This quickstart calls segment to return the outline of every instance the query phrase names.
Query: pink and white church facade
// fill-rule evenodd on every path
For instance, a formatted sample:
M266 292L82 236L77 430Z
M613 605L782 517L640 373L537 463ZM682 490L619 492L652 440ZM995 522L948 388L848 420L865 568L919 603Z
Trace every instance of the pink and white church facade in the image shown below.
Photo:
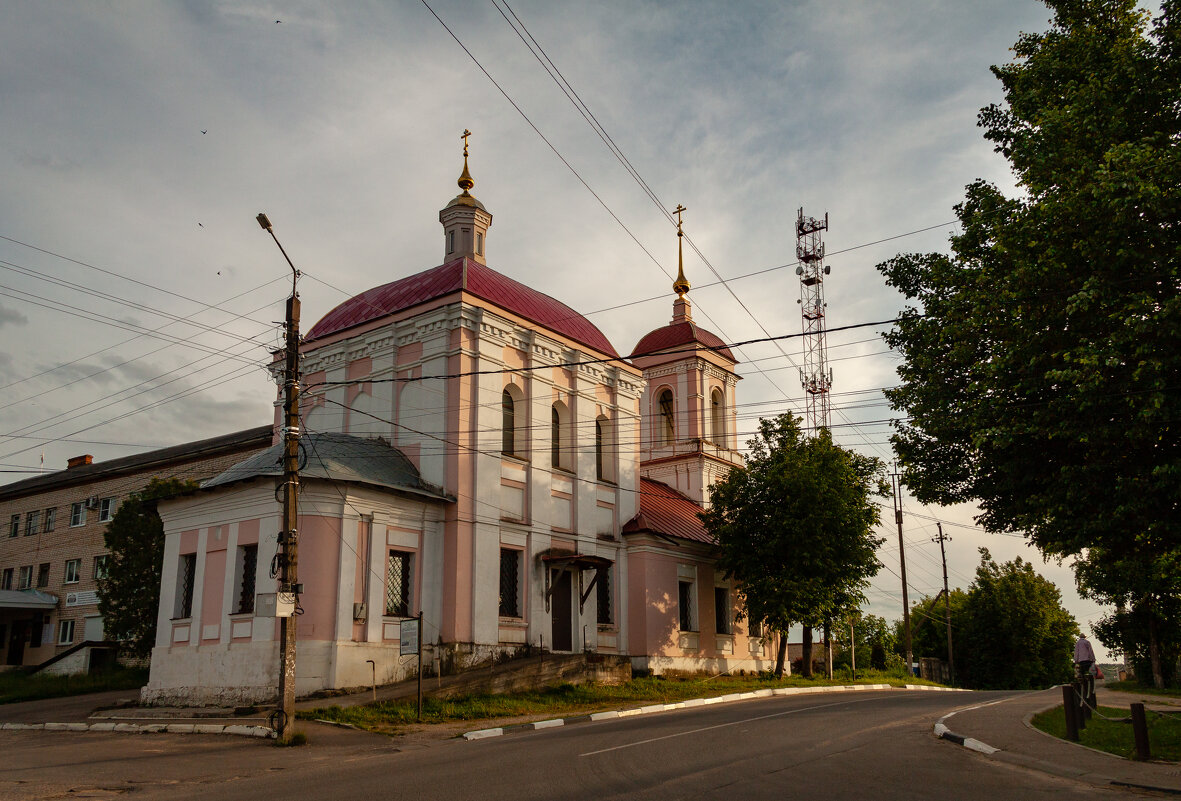
M308 331L301 347L302 411L299 580L303 584L297 628L297 693L368 685L374 663L379 684L412 676L417 659L399 656L399 622L422 611L425 670L446 674L528 646L559 652L595 652L628 656L635 668L657 672L763 670L772 664L774 645L739 621L734 589L713 567L714 549L696 514L708 503L708 486L741 460L736 441L736 360L722 341L694 324L682 269L671 323L651 331L625 359L590 321L566 305L491 269L485 255L492 215L473 195L465 150L459 193L442 211L444 264L364 292L334 308ZM278 680L278 622L265 600L277 587L271 571L282 517L276 491L281 470L277 443L184 496L160 503L166 538L157 638L143 701L157 703L245 703L273 700Z

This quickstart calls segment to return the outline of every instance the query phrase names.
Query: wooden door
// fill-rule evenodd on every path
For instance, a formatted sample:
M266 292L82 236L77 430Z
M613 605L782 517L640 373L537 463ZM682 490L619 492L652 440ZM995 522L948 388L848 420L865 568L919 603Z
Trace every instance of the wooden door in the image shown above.
M555 575L553 579L551 602L552 640L552 651L572 651L572 603L571 599L572 589L571 572L563 570Z

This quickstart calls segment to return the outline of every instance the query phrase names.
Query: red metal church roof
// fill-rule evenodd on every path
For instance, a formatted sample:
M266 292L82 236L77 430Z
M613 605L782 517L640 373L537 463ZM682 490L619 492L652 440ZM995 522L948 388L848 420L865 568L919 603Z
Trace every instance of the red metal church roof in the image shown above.
M618 353L598 328L583 316L559 301L495 271L487 266L466 258L461 258L429 270L368 290L342 303L319 320L306 335L307 340L318 339L459 291L465 291L503 309L609 356L618 357Z
M675 323L653 330L642 338L633 350L632 355L637 356L667 349L675 349L697 343L715 351L731 361L737 362L730 350L720 338L713 333L699 327L691 321Z
M647 532L710 544L716 544L714 539L706 532L698 514L703 508L689 498L666 484L647 478L640 478L640 512L622 528L622 533L630 534Z

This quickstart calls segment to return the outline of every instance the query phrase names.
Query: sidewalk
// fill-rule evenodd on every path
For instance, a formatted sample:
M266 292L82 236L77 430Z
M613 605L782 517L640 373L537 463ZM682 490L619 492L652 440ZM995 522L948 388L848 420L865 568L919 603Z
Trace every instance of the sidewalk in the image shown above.
M1181 766L1176 763L1150 762L1146 763L1125 759L1053 737L1033 728L1029 721L1035 713L1062 703L1061 688L1053 688L1043 691L1020 693L1005 699L969 708L947 715L936 724L936 733L948 732L944 736L998 760L1040 771L1097 785L1133 787L1181 794ZM1133 702L1143 700L1153 708L1177 710L1181 705L1174 699L1113 692L1099 686L1097 693L1098 703L1124 707Z

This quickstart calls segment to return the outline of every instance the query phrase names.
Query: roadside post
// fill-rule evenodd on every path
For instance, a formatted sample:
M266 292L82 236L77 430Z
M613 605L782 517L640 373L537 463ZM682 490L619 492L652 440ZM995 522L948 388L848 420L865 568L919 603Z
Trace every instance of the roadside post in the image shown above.
M1077 704L1074 695L1074 687L1070 684L1062 684L1063 706L1066 731L1066 736L1068 740L1075 741L1079 741L1079 732L1076 718L1077 710Z
M1135 746L1136 760L1146 761L1151 758L1145 711L1143 703L1131 703L1130 710Z
M417 720L421 722L422 710L422 647L421 643L422 621L423 616L421 611L417 617L402 620L400 624L400 656L417 654L418 673L417 682Z

